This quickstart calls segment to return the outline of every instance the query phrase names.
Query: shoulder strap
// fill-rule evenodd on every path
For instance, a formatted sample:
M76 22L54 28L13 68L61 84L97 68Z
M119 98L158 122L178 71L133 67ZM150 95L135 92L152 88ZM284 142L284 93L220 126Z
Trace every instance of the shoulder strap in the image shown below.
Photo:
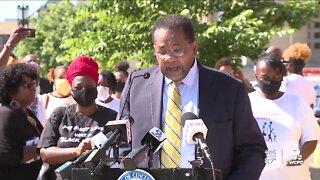
M49 93L47 93L42 95L42 99L44 103L42 104L46 105L44 107L46 111L48 105L49 99Z
M27 109L27 119L30 124L34 127L39 136L40 137L43 130L43 127L41 123L36 117L30 109Z

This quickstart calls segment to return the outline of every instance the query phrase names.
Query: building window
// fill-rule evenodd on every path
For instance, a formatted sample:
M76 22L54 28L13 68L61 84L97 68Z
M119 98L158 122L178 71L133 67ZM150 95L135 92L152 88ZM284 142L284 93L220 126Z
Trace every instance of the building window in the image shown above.
M320 28L320 22L315 22L314 25L315 28Z
M315 32L314 34L314 38L320 38L320 32Z
M9 37L9 35L0 35L0 51L3 47L3 46L6 42Z
M3 43L4 44L7 40L9 37L9 35L0 35L0 43Z
M314 43L314 49L320 49L320 43Z

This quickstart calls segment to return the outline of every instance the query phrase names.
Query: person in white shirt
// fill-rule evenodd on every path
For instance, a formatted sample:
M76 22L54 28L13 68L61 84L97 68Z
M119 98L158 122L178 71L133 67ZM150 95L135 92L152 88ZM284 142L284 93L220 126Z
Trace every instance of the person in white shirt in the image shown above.
M54 83L53 90L53 92L42 94L41 97L42 100L45 108L46 114L46 119L49 119L54 110L59 107L64 106L62 107L67 107L73 104L76 104L76 102L72 96L71 93L71 87L69 83L66 78L67 74L67 66L57 66L57 67L53 69L53 68L49 70L48 77L49 81L53 83Z
M96 103L100 105L111 109L117 112L119 112L120 104L120 100L118 99L113 98L112 94L114 94L116 87L116 80L115 76L112 72L105 70L99 74L98 87L97 86L98 93L96 101Z
M285 50L283 54L283 62L287 65L288 75L284 77L280 91L293 93L298 95L302 97L312 108L314 104L316 99L316 92L311 82L308 81L303 75L303 69L310 58L311 56L311 50L308 46L307 44L295 43Z
M311 107L299 96L285 92L279 91L283 77L286 72L286 68L279 59L267 55L263 55L258 59L256 67L256 76L258 84L260 90L250 93L249 96L251 103L253 114L257 121L261 131L264 136L268 149L266 152L266 165L260 177L261 180L289 180L293 179L306 180L311 180L307 161L308 157L312 154L316 147L320 134L320 129L314 116Z

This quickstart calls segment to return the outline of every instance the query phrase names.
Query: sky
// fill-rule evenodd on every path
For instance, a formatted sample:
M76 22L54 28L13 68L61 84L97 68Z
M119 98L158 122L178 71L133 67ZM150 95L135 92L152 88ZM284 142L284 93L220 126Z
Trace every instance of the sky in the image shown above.
M17 19L17 6L20 5L20 6L24 5L28 5L29 7L29 15L31 15L39 8L44 4L46 3L46 0L6 0L0 0L0 21L4 21L6 19Z

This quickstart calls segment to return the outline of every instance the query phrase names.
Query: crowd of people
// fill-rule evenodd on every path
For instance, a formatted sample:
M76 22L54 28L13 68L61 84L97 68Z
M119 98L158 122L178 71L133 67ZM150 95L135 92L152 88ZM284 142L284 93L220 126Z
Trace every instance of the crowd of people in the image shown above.
M316 148L320 135L320 129L312 110L315 100L315 92L303 75L303 68L310 58L312 50L305 44L298 43L292 45L282 53L281 49L271 45L256 61L255 75L258 84L254 87L244 76L240 67L236 67L232 57L224 57L218 60L214 68L203 66L197 57L198 45L191 20L186 16L174 14L159 18L153 25L151 33L157 65L150 68L145 68L128 73L129 63L121 60L115 68L115 72L99 69L97 61L89 56L78 56L67 66L58 66L49 70L47 79L39 77L39 65L36 56L31 54L19 60L12 54L14 47L31 33L27 31L22 31L23 27L18 27L10 36L0 54L0 177L4 179L56 179L55 169L66 162L74 160L94 148L90 139L98 133L104 131L105 124L110 121L130 116L134 119L131 129L132 140L130 144L132 149L140 147L143 136L153 127L157 127L163 131L167 138L159 152L147 156L154 161L146 159L139 164L139 168L192 168L190 162L196 158L196 144L188 144L183 129L182 114L190 112L202 120L208 129L206 141L212 157L202 163L202 167L219 169L221 178L240 180L274 179L285 180L294 179L311 180L308 164L308 160ZM147 74L149 78L134 78Z

